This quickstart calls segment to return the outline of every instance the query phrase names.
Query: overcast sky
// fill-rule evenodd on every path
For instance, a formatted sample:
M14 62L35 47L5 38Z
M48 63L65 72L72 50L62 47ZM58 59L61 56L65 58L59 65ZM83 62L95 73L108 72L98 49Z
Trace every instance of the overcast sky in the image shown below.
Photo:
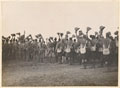
M2 29L3 27L2 34L5 36L7 36L11 34L11 33L15 33L19 32L24 33L24 29L26 31L26 35L31 34L34 36L35 35L39 33L41 33L45 38L51 36L57 36L56 32L61 32L65 33L68 30L72 32L74 32L74 27L80 27L85 33L87 25L88 27L89 25L92 29L89 34L94 33L94 31L99 31L99 26L102 25L106 26L105 33L109 31L113 32L116 31L119 23L118 22L118 4L114 2L32 2L17 2L13 1L15 2L2 2L2 23L3 21Z

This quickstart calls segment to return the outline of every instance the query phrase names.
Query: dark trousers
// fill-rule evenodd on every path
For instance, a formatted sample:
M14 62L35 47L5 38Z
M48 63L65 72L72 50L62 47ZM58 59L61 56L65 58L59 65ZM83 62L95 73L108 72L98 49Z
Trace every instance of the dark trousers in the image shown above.
M86 54L80 54L80 64L82 62L84 69L86 69L87 65L87 61Z
M102 62L101 60L101 65L102 67L105 63L108 67L109 66L111 65L111 62L110 55L103 55Z
M91 64L93 68L95 68L96 62L96 56L97 52L95 51L91 51Z
M101 52L97 52L96 54L96 58L98 61L98 65L99 63L102 67L102 65L103 53Z
M62 64L62 58L63 54L62 56L63 52L59 52L61 53L57 53L58 63L61 64Z

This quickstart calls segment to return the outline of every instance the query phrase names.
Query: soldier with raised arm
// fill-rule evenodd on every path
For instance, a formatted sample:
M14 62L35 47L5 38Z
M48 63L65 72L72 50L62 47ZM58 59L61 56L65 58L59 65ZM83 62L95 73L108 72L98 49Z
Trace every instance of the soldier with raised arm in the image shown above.
M103 53L103 42L104 38L103 35L103 31L105 27L106 26L100 26L99 29L100 29L99 33L97 37L98 38L98 42L96 46L97 48L97 57L96 57L100 62L101 65L99 66L102 67L102 63Z
M96 50L96 46L98 41L95 37L95 35L91 35L90 38L91 36L91 49L90 47L91 51L91 57L90 61L91 61L92 68L95 68L96 60L96 54L97 54Z
M110 65L110 49L111 39L109 38L110 34L110 32L109 32L107 33L106 34L106 38L104 38L103 43L103 55L102 62L102 66L105 64L107 64L108 68Z

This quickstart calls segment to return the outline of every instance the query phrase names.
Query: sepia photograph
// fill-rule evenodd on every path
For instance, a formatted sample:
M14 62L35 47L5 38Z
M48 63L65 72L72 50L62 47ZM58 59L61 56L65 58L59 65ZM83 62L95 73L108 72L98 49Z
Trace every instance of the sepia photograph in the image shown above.
M119 70L118 72L119 62L118 58L119 35L119 4L118 0L110 0L104 1L100 0L80 1L48 1L35 1L13 0L7 1L1 1L1 15L2 19L1 48L1 62L2 72L1 83L2 87L71 87L75 87L79 86L80 87L87 86L94 87L98 86L104 87L102 86L111 87L118 87L118 76Z

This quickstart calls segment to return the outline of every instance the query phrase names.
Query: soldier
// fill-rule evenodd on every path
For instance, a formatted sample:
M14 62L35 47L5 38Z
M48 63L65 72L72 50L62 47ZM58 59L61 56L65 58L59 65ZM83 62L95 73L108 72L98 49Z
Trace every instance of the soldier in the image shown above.
M14 50L15 60L19 59L18 58L18 43L17 38L14 43Z
M4 48L5 44L5 38L6 37L2 36L2 59L4 60L5 59L5 46ZM3 58L4 58L4 59L3 59Z
M76 42L74 42L74 45L73 45L75 53L77 56L77 58L80 64L81 64L80 53L80 49L79 36L83 35L82 34L79 30L79 35L77 35L77 33L80 28L76 27L74 28L75 32Z
M65 56L65 63L69 63L69 58L67 52L69 51L66 52L67 49L68 37L63 40L64 42L64 50L62 55L63 55L64 58Z
M15 34L11 34L12 38L11 41L12 39L12 60L15 59L15 52L16 54L15 49L15 37L16 35Z
M33 41L33 59L36 63L38 60L38 53L39 47L38 49L37 39L36 39L34 40Z
M39 59L38 57L39 62L41 62L41 50L42 46L41 43L41 39L39 39L38 45L39 49L38 54Z
M84 68L86 69L87 64L86 51L86 43L87 45L86 35L83 35L83 36L80 41L80 57L82 61Z
M97 50L97 57L96 57L100 62L101 66L99 67L102 67L102 63L103 53L103 42L104 38L102 34L105 27L104 26L100 26L99 29L100 29L99 34L98 36L97 34L98 42L96 46Z
M62 64L62 58L64 49L65 43L64 45L64 40L62 39L57 43L56 48L58 59L58 63Z
M13 57L12 52L13 47L12 40L10 40L9 49L8 53L9 51L9 58L12 59L12 55Z
M47 56L49 56L48 59L49 57L49 61L51 64L53 59L52 58L54 51L53 43L50 37L49 39L49 43L48 41L47 47L48 51Z
M21 42L22 46L21 44L22 53L21 51L22 56L21 57L23 58L20 58L24 61L25 61L25 57L26 51L25 46L25 42L24 40L22 44Z
M54 40L53 44L54 48L55 60L56 64L58 61L56 49L57 42L57 38L54 38Z
M39 44L38 42L39 46L39 59L40 57L39 61L43 63L45 58L45 51L47 47L46 46L44 41L39 40Z
M79 35L76 35L77 41L78 41L78 45L76 51L79 52L79 64L81 65L82 64L82 60L80 47L81 42L83 38L83 34L82 31L79 31Z
M29 54L29 61L32 61L33 59L33 57L34 53L33 55L34 51L32 40L30 40L28 48Z
M21 49L20 44L21 46L20 40L18 40L18 45L17 43L18 47L17 45L18 49L18 53L17 58L19 61L21 58Z
M91 35L90 37L92 38L91 43L91 60L92 64L91 62L93 68L95 68L96 60L96 50L97 38L96 40L95 35Z
M80 65L82 63L85 69L86 69L87 64L88 60L87 54L88 56L88 52L87 49L88 51L87 47L87 43L89 39L88 38L88 32L92 29L89 27L87 27L86 35L84 35L82 31L79 31L79 36L77 36L78 42L79 42L80 56Z
M114 62L115 64L115 55L116 51L115 53L116 50L115 41L112 36L108 37L111 39L110 48L110 59L109 57L110 61L111 66Z
M116 35L114 39L115 43L115 62L117 66L118 64L118 47L119 43L118 45L119 42L118 37L119 39L118 32L117 30L114 34Z
M47 48L44 40L42 43L42 57L41 62L43 62L45 58L45 53Z
M88 35L89 31L93 28L89 27L87 27L86 30L86 35L84 35L86 40L86 51L85 56L86 60L85 64L86 62L86 67L88 64L91 60L91 41L88 37Z
M28 39L25 39L25 47L24 45L25 51L25 61L29 61L29 50L28 52L29 43Z
M15 45L16 47L15 42L15 38L11 41L13 42L12 53L12 58L13 56L12 61L14 59L15 61L16 58L15 53L16 55Z
M78 52L76 51L78 46L78 44L75 38L73 41L73 63L78 60L79 50Z
M37 44L36 42L37 45L35 45L39 47L36 49L38 49L37 53L39 54L37 56L39 63L42 57L41 50L42 46L40 45L42 44L41 41L41 34L39 34L34 37L38 38L36 39ZM39 41L38 43L37 41L38 39Z
M91 57L92 59L91 52L91 40L89 39L87 39L86 48L86 56L85 56L87 59L87 64L91 62Z
M68 38L70 39L67 41L66 40L65 47L66 59L67 57L70 62L70 65L74 64L73 63L73 43L72 38Z
M9 60L9 50L8 52L9 48L9 42L8 44L9 40L7 37L5 44L4 45L4 59L5 61Z
M110 34L108 33L106 33L106 37L103 41L103 53L102 66L105 64L103 63L107 64L108 68L110 65L110 47L111 39L109 37Z

